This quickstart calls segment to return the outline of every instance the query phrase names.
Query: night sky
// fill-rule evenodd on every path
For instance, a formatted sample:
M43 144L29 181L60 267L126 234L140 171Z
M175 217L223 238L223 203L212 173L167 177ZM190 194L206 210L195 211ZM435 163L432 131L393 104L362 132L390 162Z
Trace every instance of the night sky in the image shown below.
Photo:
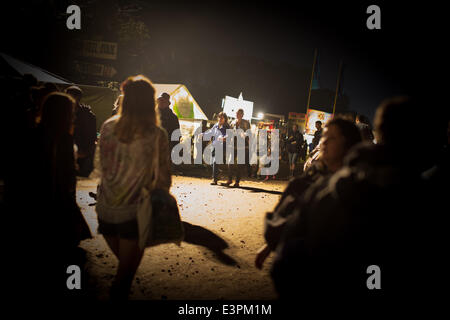
M417 94L417 88L430 86L428 75L436 67L428 64L429 59L437 58L440 53L435 51L439 43L434 41L443 30L436 26L444 21L437 18L440 9L432 5L413 6L408 2L396 2L396 5L377 1L381 9L382 30L368 30L366 26L366 9L374 1L363 1L358 3L317 1L311 2L260 2L254 1L243 4L204 6L199 5L194 8L174 6L169 16L175 15L175 20L184 21L183 30L176 29L180 40L187 39L203 50L224 51L232 55L250 55L277 62L284 61L300 67L311 68L315 47L319 51L320 87L335 90L339 63L342 59L345 64L343 83L344 92L350 97L350 109L367 115L372 118L376 108L383 99L398 94ZM186 17L186 11L191 14Z
M119 5L137 3L141 9L139 15L149 28L153 44L179 55L193 55L208 52L224 56L243 56L267 61L274 64L283 63L310 70L313 58L314 49L318 48L319 56L320 82L322 88L335 89L339 63L342 59L345 64L343 84L344 92L350 99L349 108L372 118L377 105L385 98L397 94L416 94L433 89L433 77L430 73L438 68L430 61L439 60L441 42L436 42L443 30L440 25L445 21L437 17L443 11L433 5L414 5L410 2L396 2L396 6L388 3L363 1L358 3L336 2L317 2L312 3L276 1L271 2L253 1L243 2L196 2L118 1ZM54 72L59 71L57 64L65 58L58 52L50 51L45 44L52 43L57 29L64 27L37 15L31 17L23 14L26 4L12 4L2 11L2 39L1 50ZM255 100L255 112L261 111L276 113L295 111L290 107L276 106L273 102L268 104L257 96L248 97L244 84L241 89L245 98ZM381 30L367 30L366 25L366 9L371 4L378 4L381 9ZM34 6L41 4L42 11L63 9L68 1L33 1ZM225 95L237 96L239 92L224 87L219 89ZM40 32L44 45L37 49L36 32ZM100 6L102 1L91 1ZM298 90L309 90L299 86ZM181 79L173 79L174 84ZM103 25L108 22L98 21Z

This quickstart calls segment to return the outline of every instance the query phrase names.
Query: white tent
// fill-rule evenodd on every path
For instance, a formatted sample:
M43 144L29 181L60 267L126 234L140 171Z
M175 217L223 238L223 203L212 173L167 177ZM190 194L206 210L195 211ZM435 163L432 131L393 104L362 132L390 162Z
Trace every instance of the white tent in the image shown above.
M26 63L16 59L4 53L0 52L0 56L17 72L22 75L27 74L32 74L39 81L44 82L48 82L58 84L66 84L67 86L71 82L40 68Z
M158 97L164 92L170 95L170 99L171 103L170 107L174 112L181 119L188 119L186 118L194 119L209 120L185 85L181 84L161 84L153 83L156 90L156 97ZM188 110L191 105L192 109Z

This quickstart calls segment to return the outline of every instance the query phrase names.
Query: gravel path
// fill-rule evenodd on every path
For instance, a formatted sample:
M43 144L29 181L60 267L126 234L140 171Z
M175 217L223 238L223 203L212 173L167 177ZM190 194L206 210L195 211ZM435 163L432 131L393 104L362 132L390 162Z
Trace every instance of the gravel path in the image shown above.
M263 219L266 212L273 209L286 185L287 181L243 181L240 188L227 188L223 186L210 186L210 179L174 176L171 191L178 201L182 219L186 224L186 241L179 247L174 244L166 244L146 249L143 259L135 277L130 298L139 300L184 299L214 300L219 299L275 299L276 295L269 274L269 269L273 259L272 253L267 260L262 271L254 267L255 252L264 244L263 234ZM88 251L86 269L89 275L88 288L89 295L100 300L108 299L108 290L117 268L118 261L107 246L103 237L96 232L98 226L94 203L88 192L96 190L97 179L83 179L78 181L77 200L90 227L95 235L94 239L83 241L80 246Z

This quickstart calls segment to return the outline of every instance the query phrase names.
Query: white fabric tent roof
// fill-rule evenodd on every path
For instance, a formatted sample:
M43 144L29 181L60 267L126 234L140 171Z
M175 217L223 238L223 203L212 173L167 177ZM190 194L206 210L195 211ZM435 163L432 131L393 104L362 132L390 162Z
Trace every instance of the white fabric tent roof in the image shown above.
M58 84L68 85L73 84L70 81L49 72L40 68L24 62L14 58L4 53L0 52L0 56L15 70L22 75L27 74L32 74L38 81L43 82L48 82ZM184 89L192 99L194 103L194 118L207 120L209 120L194 98L187 88L182 84L158 84L154 83L156 91L156 97L158 97L165 92L172 96L176 92L181 89Z
M180 84L158 84L154 83L154 86L156 90L156 98L158 98L161 94L165 92L171 95L182 85Z
M27 74L32 74L39 81L43 82L47 82L59 84L70 84L69 81L51 73L40 68L26 63L16 59L6 54L0 52L0 56L11 66L18 72L22 75Z
M181 89L184 89L189 95L192 98L194 107L194 117L195 119L199 119L208 120L207 116L205 114L196 101L185 85L181 84L159 84L155 83L153 84L156 90L156 98L158 98L163 92L167 93L171 96ZM170 108L172 108L173 104L171 104Z

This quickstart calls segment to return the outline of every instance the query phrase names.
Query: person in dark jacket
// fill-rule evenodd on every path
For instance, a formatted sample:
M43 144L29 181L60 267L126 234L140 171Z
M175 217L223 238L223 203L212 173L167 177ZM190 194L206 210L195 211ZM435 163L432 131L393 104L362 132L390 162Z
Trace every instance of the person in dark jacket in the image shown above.
M157 100L158 109L161 123L161 126L167 131L169 140L169 147L170 153L175 145L179 143L179 141L171 141L171 136L174 130L180 129L180 126L178 118L169 107L171 103L170 100L170 95L166 93L162 93L160 97Z
M265 222L264 235L266 243L258 252L255 262L256 268L261 268L265 260L272 250L273 252L280 241L281 235L289 219L291 219L296 206L300 203L303 196L307 189L315 182L321 180L325 181L336 171L342 166L344 157L352 147L362 141L358 129L351 122L338 118L329 122L324 129L323 142L323 147L321 160L317 161L305 172L300 176L292 180L284 192L274 211L266 214Z
M239 146L236 138L234 142L234 154L233 163L228 164L228 179L225 185L229 187L232 183L233 175L236 179L233 187L238 187L244 170L249 162L248 160L249 156L249 145L247 132L250 128L250 121L243 119L244 113L244 109L239 109L236 114L236 119L230 124L230 128L234 130L236 136L238 134L237 130L242 130L240 138L244 140L244 146ZM238 153L244 154L244 164L238 164Z
M38 160L41 178L39 182L43 188L39 192L44 192L47 199L55 208L55 213L59 215L52 218L59 220L59 226L62 232L59 241L67 244L67 248L71 247L73 248L77 247L80 241L90 237L90 232L79 209L75 199L76 183L76 178L73 137L73 107L76 103L68 95L61 93L52 93L45 98L43 104L42 117L41 122L36 132L37 144L40 149Z
M370 267L376 267L381 273L381 285L383 297L393 297L419 294L428 273L425 268L427 262L420 258L427 249L420 225L426 222L419 218L427 211L424 205L423 186L420 180L421 162L414 154L416 148L413 142L403 138L414 118L405 115L415 113L411 110L419 110L420 106L413 100L406 98L396 98L382 103L377 110L375 128L378 144L361 144L350 152L344 161L344 166L326 181L318 181L307 190L301 204L297 206L281 237L271 274L277 291L281 298L288 299L292 286L299 290L297 296L316 298L357 297L370 297L374 295L373 285L380 286L379 281L370 278Z
M96 121L96 117L90 106L81 103L80 101L82 97L82 90L76 86L71 86L66 89L66 93L73 97L76 102L75 109L74 130L73 139L78 149L76 158L77 164L77 176L88 177L93 170L94 166L93 162L95 153L97 136Z
M289 160L290 173L290 177L294 177L295 166L298 156L300 155L304 140L303 135L299 132L298 127L296 124L294 124L286 142Z
M314 136L310 145L310 152L311 152L316 148L320 141L322 134L323 129L322 128L322 122L320 121L316 121L315 123L316 131L314 132Z
M31 240L30 244L34 247L33 252L42 263L42 267L36 267L45 283L50 295L54 298L69 297L76 295L82 296L81 290L68 290L64 285L67 278L67 266L76 265L82 269L82 286L85 285L86 276L82 267L85 262L85 252L78 246L82 240L91 238L91 232L76 201L76 176L73 135L73 126L75 101L65 93L51 93L43 100L41 121L29 139L33 141L33 145L29 152L34 158L34 165L24 169L27 173L27 185L33 192L27 195L24 200L33 204L32 209L27 213L26 220L27 229L31 229L27 235Z

